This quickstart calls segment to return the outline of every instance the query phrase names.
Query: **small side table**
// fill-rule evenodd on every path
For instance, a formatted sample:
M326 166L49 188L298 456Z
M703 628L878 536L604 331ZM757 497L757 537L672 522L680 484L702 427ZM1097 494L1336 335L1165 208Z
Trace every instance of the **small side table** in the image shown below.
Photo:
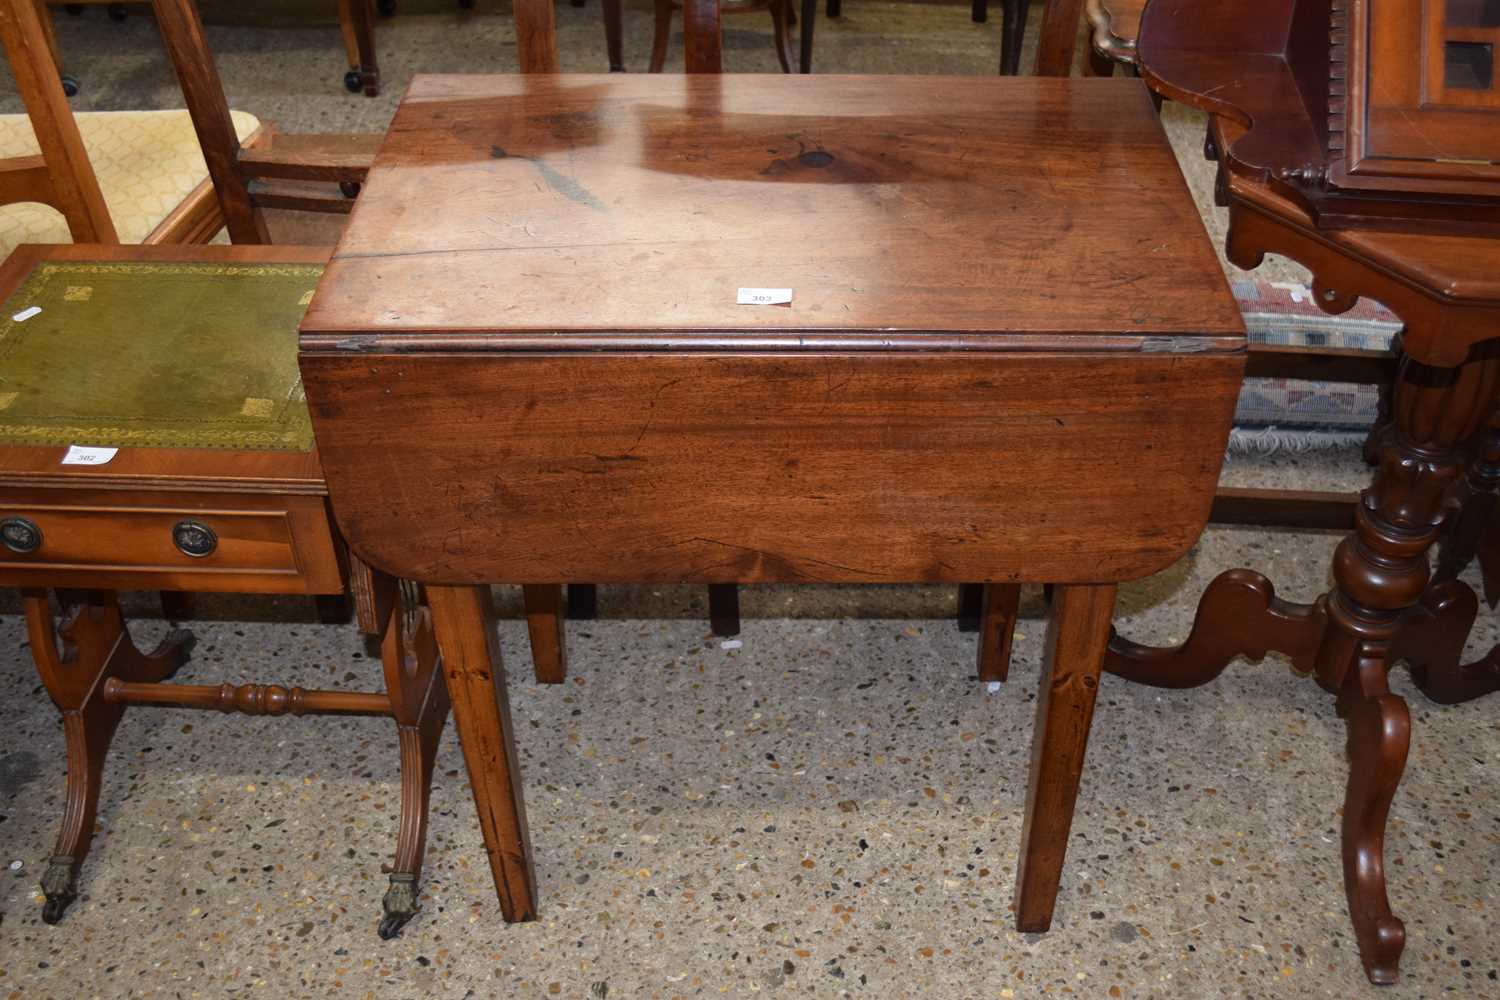
M417 77L407 95L302 327L302 369L338 523L353 548L375 565L425 583L502 911L509 921L533 917L536 899L519 772L487 584L531 580L619 582L1046 582L1056 584L1038 707L1018 887L1017 921L1022 930L1046 930L1053 910L1118 583L1163 569L1187 550L1206 523L1244 365L1243 325L1145 90L1136 80L971 79L958 107L950 79L809 77L615 75L591 77Z

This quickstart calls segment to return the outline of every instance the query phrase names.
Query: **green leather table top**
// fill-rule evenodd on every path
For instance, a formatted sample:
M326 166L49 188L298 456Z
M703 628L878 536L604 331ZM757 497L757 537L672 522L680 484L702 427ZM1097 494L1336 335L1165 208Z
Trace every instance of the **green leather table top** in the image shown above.
M320 265L44 262L38 265L0 309L0 444L128 446L307 451L314 441L297 364L297 328L322 271Z

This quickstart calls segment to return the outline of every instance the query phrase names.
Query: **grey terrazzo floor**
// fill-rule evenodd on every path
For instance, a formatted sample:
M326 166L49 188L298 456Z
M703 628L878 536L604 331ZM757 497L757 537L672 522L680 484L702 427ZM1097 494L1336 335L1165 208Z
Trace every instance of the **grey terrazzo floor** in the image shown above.
M0 865L0 955L0 997L655 997L726 996L985 997L1500 997L1500 950L1490 922L1500 830L1500 720L1491 701L1444 709L1425 702L1400 671L1392 684L1413 706L1414 743L1386 845L1393 901L1409 932L1402 985L1381 991L1364 984L1344 910L1338 854L1344 735L1330 698L1277 657L1233 666L1214 685L1179 693L1104 681L1054 928L1048 935L1016 934L1010 913L1043 625L1039 594L1028 591L1010 684L991 695L973 680L974 638L955 631L951 588L745 588L742 646L729 650L707 633L701 588L604 588L599 621L570 623L571 680L559 688L534 684L515 591L498 591L542 907L537 923L506 927L499 918L452 728L445 734L434 791L422 912L399 940L381 943L374 933L395 833L398 785L393 725L377 719L255 720L181 711L130 710L117 735L82 896L58 928L41 924L35 890L60 814L63 765L60 725L34 674L14 594L0 595ZM515 58L502 16L422 15L410 1L381 35L388 95L373 102L335 90L342 61L333 29L213 28L233 103L294 128L379 128L413 69L507 70ZM354 628L316 625L305 601L204 597L194 629L201 644L180 680L248 680L371 689L380 672ZM1245 564L1268 572L1284 596L1307 600L1324 588L1335 535L1214 528L1171 569L1121 590L1119 628L1142 641L1180 641L1201 588L1221 569ZM849 1L844 23L819 25L819 66L828 70L985 73L998 51L998 21L973 27L962 8ZM95 12L58 21L63 44L85 83L83 107L171 104L172 85L143 16L117 27ZM1367 473L1352 451L1232 457L1224 476L1235 484L1354 487ZM603 65L597 8L558 7L567 70ZM730 34L733 67L772 69L762 40ZM142 645L165 633L148 594L130 596ZM647 7L630 6L631 51L646 51ZM1190 168L1194 122L1168 119ZM1470 646L1477 652L1500 640L1486 612Z

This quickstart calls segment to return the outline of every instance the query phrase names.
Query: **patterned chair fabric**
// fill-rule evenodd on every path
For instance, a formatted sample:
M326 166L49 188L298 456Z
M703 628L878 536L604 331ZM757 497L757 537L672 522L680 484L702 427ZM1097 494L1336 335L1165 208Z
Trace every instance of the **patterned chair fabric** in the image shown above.
M140 243L209 175L188 111L79 112L74 115L107 206L122 243ZM69 243L73 241L62 214L50 206L29 202L0 206L0 259L21 243ZM27 115L0 115L0 159L40 154L40 150ZM230 113L239 140L244 141L260 124L252 114L234 111Z

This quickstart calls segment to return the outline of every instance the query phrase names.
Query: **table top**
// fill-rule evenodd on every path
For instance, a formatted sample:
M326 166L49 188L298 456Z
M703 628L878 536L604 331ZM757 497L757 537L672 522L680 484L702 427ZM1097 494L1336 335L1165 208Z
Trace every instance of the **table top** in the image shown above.
M250 417L264 412L267 423L276 423L285 405L258 406L267 395L261 388L245 389L243 421L228 411L210 416L230 429L226 442L243 439L239 447L172 447L172 441L189 442L214 435L188 431L191 415L171 409L154 434L143 435L153 446L128 446L129 427L110 410L109 400L74 401L99 433L93 435L78 421L76 445L125 445L107 465L60 465L68 446L52 432L67 421L37 420L36 436L50 443L0 443L0 487L63 486L74 489L138 488L293 492L315 494L326 493L316 448L300 439L289 450L276 433L268 443L241 432L255 423ZM254 246L159 246L30 245L19 247L0 266L0 299L9 299L44 267L57 267L60 281L104 295L105 285L67 278L67 269L82 266L98 270L102 282L122 269L222 267L239 275L227 277L231 284L242 284L246 268L274 270L278 301L254 306L249 320L258 341L275 342L273 323L289 336L281 339L286 380L275 383L278 394L300 394L295 364L295 342L290 335L303 291L297 291L286 314L288 289L311 289L328 252L325 248ZM151 369L122 351L111 361L118 372L149 380ZM64 350L59 363L73 382L91 377L76 350ZM194 316L216 323L227 322L225 313L199 303ZM269 385L264 372L239 378L241 388ZM192 336L192 323L168 323L176 336ZM60 334L74 349L85 337L66 330ZM247 359L266 361L258 343ZM14 406L24 404L24 386L18 384ZM192 361L192 350L177 351L173 358ZM220 373L226 391L234 387L235 379ZM134 311L153 307L149 300L131 304ZM81 308L98 303L90 301L66 303ZM159 365L165 385L172 375ZM24 376L24 372L7 370L5 377ZM204 329L205 340L218 331ZM143 405L162 408L143 397Z
M764 340L801 346L933 346L931 338L985 348L1239 350L1243 344L1240 317L1144 87L1138 81L1097 79L616 75L606 76L418 76L402 104L302 327L304 350L465 348L687 347ZM738 305L741 288L792 289L790 306Z

